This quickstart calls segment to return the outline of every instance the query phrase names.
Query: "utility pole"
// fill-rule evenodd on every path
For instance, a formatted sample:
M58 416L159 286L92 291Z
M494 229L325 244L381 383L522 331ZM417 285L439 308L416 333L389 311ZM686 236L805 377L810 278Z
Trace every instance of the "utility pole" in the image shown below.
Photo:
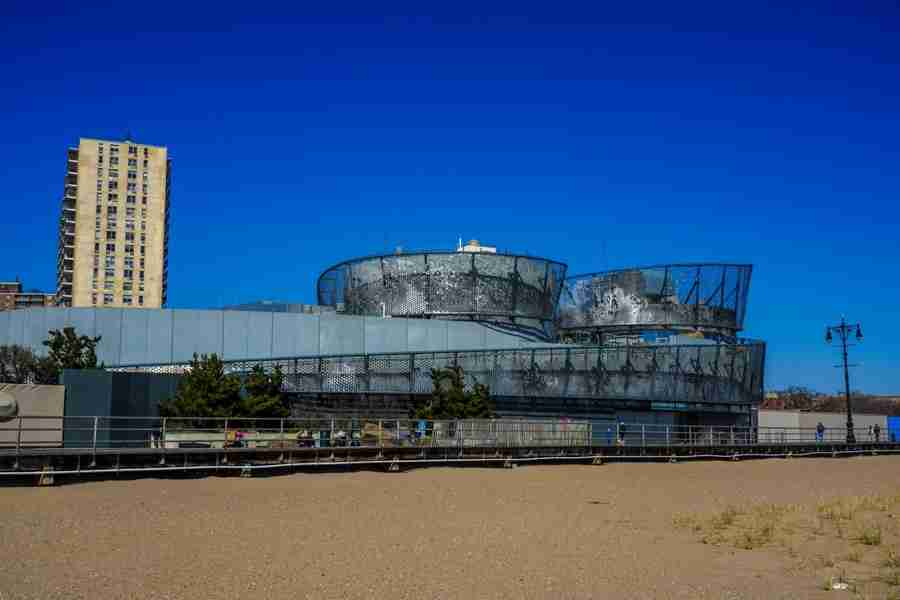
M825 341L830 344L833 341L832 332L837 333L840 337L842 353L842 362L844 378L847 418L847 428L846 443L851 444L856 444L853 422L849 380L848 349L848 339L853 329L855 329L855 336L857 341L862 342L863 336L859 323L853 324L848 324L842 315L840 325L826 326L826 332Z

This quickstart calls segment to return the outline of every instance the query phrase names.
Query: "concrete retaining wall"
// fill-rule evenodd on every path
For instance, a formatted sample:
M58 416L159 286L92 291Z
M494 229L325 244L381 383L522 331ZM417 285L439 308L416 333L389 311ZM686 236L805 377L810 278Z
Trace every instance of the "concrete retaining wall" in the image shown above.
M47 417L36 419L27 418L22 421L21 445L26 446L62 446L62 430L65 396L65 388L61 385L0 384L0 391L13 397L18 407L17 414L32 417ZM0 446L16 446L20 418L14 418L0 423Z

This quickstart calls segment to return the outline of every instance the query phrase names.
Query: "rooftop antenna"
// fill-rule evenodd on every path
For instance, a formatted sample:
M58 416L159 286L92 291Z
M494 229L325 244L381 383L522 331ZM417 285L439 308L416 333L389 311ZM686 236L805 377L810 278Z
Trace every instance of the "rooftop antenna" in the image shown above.
M462 251L463 245L461 235L458 239L458 246L457 250L459 251Z

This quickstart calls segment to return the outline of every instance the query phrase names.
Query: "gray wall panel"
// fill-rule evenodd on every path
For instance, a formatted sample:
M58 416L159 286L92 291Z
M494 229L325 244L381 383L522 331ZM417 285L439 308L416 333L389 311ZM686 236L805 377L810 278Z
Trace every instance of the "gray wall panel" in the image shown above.
M144 310L147 314L147 345L148 363L163 363L172 361L172 331L174 311L170 310Z
M149 312L144 310L130 310L123 313L120 356L118 362L120 364L132 364L152 361L147 349Z
M45 354L42 342L48 338L48 329L45 324L46 322L46 311L49 309L39 308L16 311L23 313L25 319L24 342L32 348L36 348L36 352L41 355Z
M485 335L484 348L504 348L517 347L528 344L527 340L521 338L510 332L488 326L485 326Z
M409 319L386 319L379 317L362 317L364 321L365 333L365 353L374 353L403 352L408 351L408 329Z
M247 325L248 334L247 337L247 357L272 356L273 348L273 317L274 313L256 312L245 312L248 316Z
M313 355L320 354L321 326L321 315L304 315L298 315L295 327L295 351L297 355Z
M217 353L220 357L223 353L222 326L222 311L186 310L173 311L173 322L174 334L173 343L174 351L173 360L178 362L191 360L194 353L201 354Z
M327 355L336 354L360 354L364 352L364 338L365 332L364 319L360 317L329 315L320 315L320 352Z
M484 326L478 323L459 321L448 322L448 335L447 337L448 349L457 349L461 350L485 348L486 336L486 330Z
M96 336L96 310L92 308L78 308L68 309L60 308L51 310L65 312L66 318L66 326L75 328L77 334L92 337Z
M41 308L0 313L0 344L20 343L41 354L45 350L41 343L50 327L74 326L79 334L102 337L98 350L98 359L109 365L164 363L189 361L194 353L215 353L230 359L347 354L436 351L527 346L531 342L510 332L471 322L310 314L237 311L79 308Z
M272 313L273 331L272 354L277 357L281 357L292 356L298 354L297 346L297 342L299 335L299 314L295 313Z
M38 350L31 344L30 339L26 344L25 334L25 330L27 319L26 311L15 311L11 314L10 331L10 339L8 343L22 346L31 347L34 351Z
M98 363L109 365L120 364L122 331L123 309L113 308L96 309L95 335L102 337L101 342L98 346L97 353Z
M408 325L408 336L407 347L409 351L443 351L448 348L447 341L448 321L415 319L410 319Z
M9 333L10 327L10 316L13 311L0 311L0 345L4 345L8 343L6 342L12 338Z
M247 350L248 339L250 334L249 327L250 312L227 311L223 311L223 349L221 357L225 359L244 359L249 357Z

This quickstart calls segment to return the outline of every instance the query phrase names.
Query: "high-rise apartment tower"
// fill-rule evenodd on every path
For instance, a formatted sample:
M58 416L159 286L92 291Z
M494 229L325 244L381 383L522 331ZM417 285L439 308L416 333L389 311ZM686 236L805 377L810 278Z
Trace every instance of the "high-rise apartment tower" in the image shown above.
M78 147L67 150L67 167L60 225L57 271L57 304L65 306L149 307L157 308L165 305L167 300L169 197L171 167L166 148L136 143L132 140L116 141L81 138Z

